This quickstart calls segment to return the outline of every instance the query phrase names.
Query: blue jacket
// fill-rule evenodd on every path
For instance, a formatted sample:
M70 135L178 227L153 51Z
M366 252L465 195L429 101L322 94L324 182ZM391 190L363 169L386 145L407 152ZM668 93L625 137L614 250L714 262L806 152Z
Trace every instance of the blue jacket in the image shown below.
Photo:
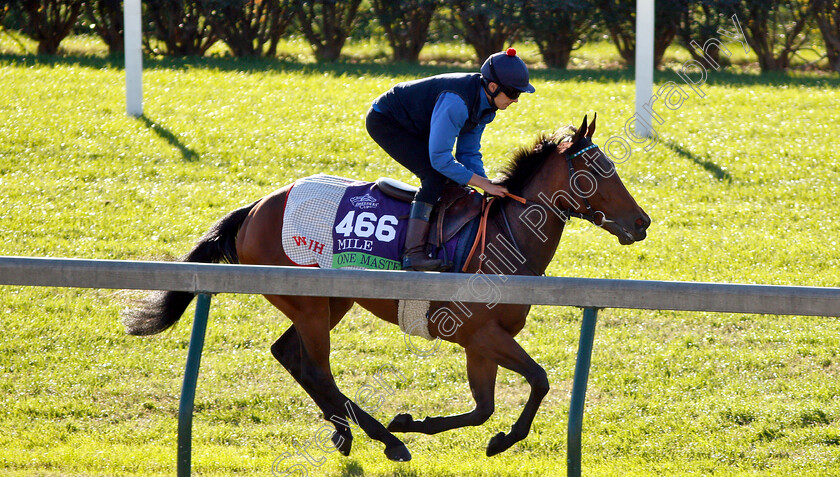
M445 176L460 184L467 184L473 173L486 177L480 151L480 139L486 125L495 118L495 108L489 102L483 91L479 74L446 74L398 84L375 100L373 104L373 109L391 118L409 132L428 139L430 164ZM451 154L455 146L455 157Z

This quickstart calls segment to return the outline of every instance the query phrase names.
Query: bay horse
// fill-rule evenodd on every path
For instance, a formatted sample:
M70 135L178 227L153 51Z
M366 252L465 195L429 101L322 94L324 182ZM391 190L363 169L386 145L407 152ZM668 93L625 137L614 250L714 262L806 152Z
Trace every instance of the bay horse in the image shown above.
M387 322L398 324L398 300L291 296L264 296L293 322L291 327L270 347L273 355L311 397L327 421L336 427L330 438L341 454L349 455L352 441L350 419L370 437L384 443L386 456L393 461L409 461L412 455L394 432L415 432L431 434L462 427L482 425L493 413L496 373L499 365L523 376L530 385L530 395L522 411L508 433L501 432L491 438L485 453L490 456L500 453L527 437L539 406L549 390L548 374L514 339L525 324L530 305L497 305L491 310L483 303L468 303L451 306L462 324L452 333L429 324L429 332L433 337L456 343L465 349L467 377L475 403L474 410L461 414L416 420L409 414L399 414L385 427L340 391L330 369L330 332L355 303ZM508 274L542 275L554 256L568 217L583 218L612 233L624 246L644 239L651 221L620 180L613 164L591 140L596 126L585 118L579 128L568 127L574 134L542 136L532 148L519 150L499 180L512 193L526 199L525 205L509 198L500 199L488 210L485 235L488 247L515 247L519 265ZM292 266L280 242L284 208L290 184L252 204L230 213L213 226L180 261ZM156 334L175 324L195 296L188 292L154 292L122 315L128 334L143 335ZM478 253L465 264L464 272L476 272L489 266ZM432 303L430 312L440 308L448 303Z

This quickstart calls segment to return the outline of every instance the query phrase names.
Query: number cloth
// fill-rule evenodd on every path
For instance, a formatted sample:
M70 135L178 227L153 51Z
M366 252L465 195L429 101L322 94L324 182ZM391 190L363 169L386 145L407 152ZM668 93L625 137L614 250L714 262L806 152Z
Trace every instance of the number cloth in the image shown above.
M405 231L410 204L386 196L374 183L360 181L334 176L320 174L296 180L288 194L284 214L281 241L287 256L295 265L328 268L377 269L401 270L401 260L405 239ZM475 233L475 227L467 226L438 252L438 258L454 262L455 269L459 269L465 259Z

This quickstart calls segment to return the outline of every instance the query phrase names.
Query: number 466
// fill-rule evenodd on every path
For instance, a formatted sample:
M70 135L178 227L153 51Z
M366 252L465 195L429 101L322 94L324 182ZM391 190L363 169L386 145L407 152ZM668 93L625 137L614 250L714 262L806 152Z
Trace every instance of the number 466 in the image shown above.
M378 217L374 214L370 212L360 212L357 217L355 211L351 209L344 217L335 228L336 233L347 237L353 234L364 239L373 235L379 240L383 242L389 242L395 239L397 234L396 229L393 227L398 224L398 219L392 215L385 215Z

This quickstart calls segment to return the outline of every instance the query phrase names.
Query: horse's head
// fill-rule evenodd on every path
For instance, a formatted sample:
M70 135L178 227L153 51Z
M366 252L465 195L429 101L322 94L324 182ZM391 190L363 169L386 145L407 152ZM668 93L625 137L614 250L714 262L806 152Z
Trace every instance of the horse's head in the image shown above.
M589 220L616 236L621 244L628 245L646 238L646 231L651 222L650 218L636 202L619 177L614 164L592 140L596 127L597 114L589 125L585 116L582 123L568 142L570 146L557 148L558 159L566 163L565 172L565 189L570 193L571 199L566 206L580 216Z
M645 238L647 229L651 222L649 217L639 206L626 188L616 172L614 163L591 141L595 131L595 117L590 125L585 117L580 127L570 135L556 134L537 143L533 150L524 150L515 158L502 180L512 193L524 195L536 207L547 207L558 217L564 220L569 217L585 218L616 236L621 244L628 245Z

